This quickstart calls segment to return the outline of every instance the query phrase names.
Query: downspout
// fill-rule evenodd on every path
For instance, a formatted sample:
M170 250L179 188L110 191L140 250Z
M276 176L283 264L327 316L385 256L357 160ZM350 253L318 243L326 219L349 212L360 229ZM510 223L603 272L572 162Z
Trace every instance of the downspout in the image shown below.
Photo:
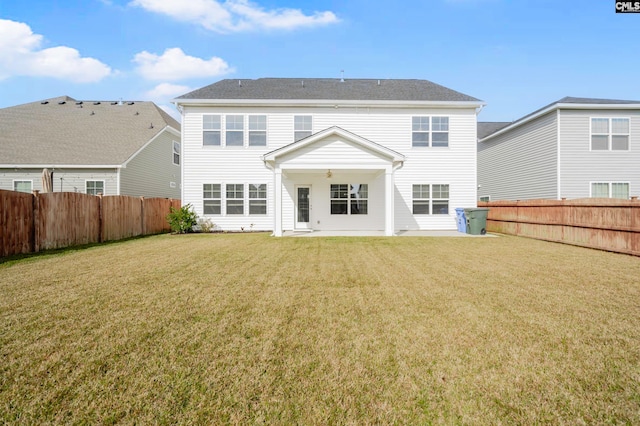
M557 163L556 168L557 168L556 172L557 182L557 195L556 199L560 200L562 198L561 189L561 139L560 120L561 116L560 115L560 108L556 109L557 115L556 119L557 133Z

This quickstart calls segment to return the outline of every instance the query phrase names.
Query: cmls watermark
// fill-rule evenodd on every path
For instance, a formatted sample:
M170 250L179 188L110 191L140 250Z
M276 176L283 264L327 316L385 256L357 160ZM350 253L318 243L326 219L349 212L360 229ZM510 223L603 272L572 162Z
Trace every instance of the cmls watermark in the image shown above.
M616 1L615 3L616 13L640 13L640 1Z

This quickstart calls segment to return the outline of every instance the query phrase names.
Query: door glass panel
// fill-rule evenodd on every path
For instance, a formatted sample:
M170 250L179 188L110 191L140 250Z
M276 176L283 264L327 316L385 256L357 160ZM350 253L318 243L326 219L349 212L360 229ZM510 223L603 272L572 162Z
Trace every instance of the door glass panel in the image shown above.
M297 195L297 222L304 223L309 223L309 188L299 187Z

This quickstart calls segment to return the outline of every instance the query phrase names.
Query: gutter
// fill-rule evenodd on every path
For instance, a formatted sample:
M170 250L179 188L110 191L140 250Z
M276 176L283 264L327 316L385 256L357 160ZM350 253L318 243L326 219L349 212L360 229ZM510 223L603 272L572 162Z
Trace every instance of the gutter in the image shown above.
M484 107L486 103L479 101L428 101L374 100L312 100L290 99L285 100L275 99L182 99L178 98L170 101L178 107L183 105L196 106L295 106L318 107L329 107L338 108L342 106L359 107L386 107L390 106L410 108L417 107L426 107L471 108L479 108Z

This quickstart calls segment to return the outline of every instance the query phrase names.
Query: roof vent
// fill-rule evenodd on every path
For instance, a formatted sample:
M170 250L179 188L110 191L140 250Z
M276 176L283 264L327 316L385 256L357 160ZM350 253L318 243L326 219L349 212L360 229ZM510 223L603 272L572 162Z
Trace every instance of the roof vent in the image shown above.
M344 70L341 70L341 77L340 82L344 82L345 81L344 78Z
M304 87L304 81L301 81L301 87L305 88Z
M93 115L91 116L95 115L95 113L93 110L90 115Z
M66 104L66 101L59 101L58 103L59 105L63 105Z
M83 103L83 101L78 101L74 103L77 105L82 105Z
M102 103L98 101L95 102L93 102L93 105L99 105Z
M238 86L241 87L242 85L241 80L238 80Z
M138 116L139 114L139 113L137 110L134 115Z
M381 83L380 84L380 80L379 81L378 79L377 84L379 87Z
M153 129L154 127L152 122L149 127L149 129Z
M127 105L134 105L135 102L127 102Z
M48 101L42 101L41 104L44 105L48 104L50 102Z
M119 103L116 101L112 102L111 101L111 105L116 105Z

